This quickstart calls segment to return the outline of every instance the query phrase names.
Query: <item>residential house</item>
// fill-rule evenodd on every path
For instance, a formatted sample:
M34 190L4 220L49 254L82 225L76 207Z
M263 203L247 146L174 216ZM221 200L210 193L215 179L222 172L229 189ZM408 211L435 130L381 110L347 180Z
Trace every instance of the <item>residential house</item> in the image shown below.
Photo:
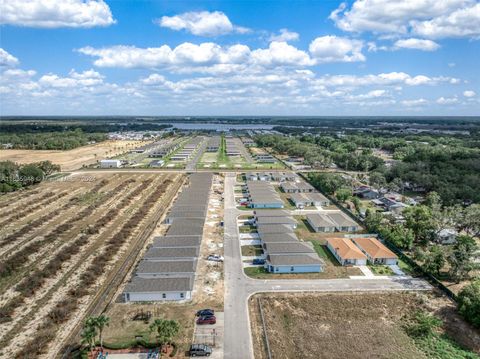
M348 238L327 238L327 247L334 256L339 262L342 266L349 265L366 265L367 259L366 255Z
M265 268L270 272L275 273L304 273L319 272L323 271L323 263L320 259L317 254L302 254L282 255L278 255L270 254L272 255L267 255L266 260Z
M144 278L136 276L126 285L124 292L124 298L125 302L143 302L181 300L187 300L191 299L191 294L193 287L193 276L181 277L159 278Z
M356 238L352 238L352 240L362 252L366 255L368 259L371 263L376 264L396 265L398 262L398 257L389 249L376 238L371 238L360 237Z

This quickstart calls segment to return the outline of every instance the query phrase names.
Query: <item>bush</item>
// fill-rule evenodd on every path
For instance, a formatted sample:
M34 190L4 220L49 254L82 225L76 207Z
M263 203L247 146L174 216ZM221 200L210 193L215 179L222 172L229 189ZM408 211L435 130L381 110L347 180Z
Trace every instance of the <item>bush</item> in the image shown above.
M480 279L478 279L462 289L458 296L457 300L458 304L458 309L460 313L465 319L476 327L480 329Z

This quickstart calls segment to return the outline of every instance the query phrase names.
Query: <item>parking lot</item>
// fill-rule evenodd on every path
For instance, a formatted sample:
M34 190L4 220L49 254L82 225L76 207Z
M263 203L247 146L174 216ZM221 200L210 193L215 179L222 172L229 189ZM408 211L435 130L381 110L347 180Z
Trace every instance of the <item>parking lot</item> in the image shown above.
M223 359L224 332L224 312L215 312L216 324L197 325L195 322L193 341L191 342L198 344L205 344L209 346L214 350L210 358L217 359Z

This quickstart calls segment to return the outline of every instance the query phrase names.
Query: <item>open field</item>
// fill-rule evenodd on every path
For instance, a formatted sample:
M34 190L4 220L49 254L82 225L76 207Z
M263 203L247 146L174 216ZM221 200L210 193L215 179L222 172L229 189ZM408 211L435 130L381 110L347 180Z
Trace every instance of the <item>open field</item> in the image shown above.
M131 262L131 254L142 248L183 182L183 176L179 174L104 174L70 176L61 181L45 182L21 194L18 200L13 193L0 200L0 213L8 219L8 224L0 227L0 330L0 357L50 357L61 350L63 343L72 331L78 327L86 313L94 313L103 305L108 304L126 274L124 265Z
M419 358L476 358L475 354L458 348L444 337L446 333L465 347L478 353L480 349L480 334L460 319L454 311L453 305L443 296L438 296L434 293L423 294L403 293L287 294L271 294L254 295L249 302L255 358L266 359L265 338L260 317L259 303L263 309L267 335L273 359L290 358ZM435 336L429 337L429 341L414 339L407 334L404 328L407 317L419 309L432 313L442 319L449 318ZM450 356L442 356L445 352Z
M84 165L91 165L104 158L118 155L131 149L147 143L140 141L106 141L97 144L80 147L75 149L66 151L44 150L0 150L0 158L23 164L28 163L44 161L48 160L61 166L61 170L66 171L74 170L80 168Z
M210 254L216 254L223 255L223 231L219 224L223 217L223 204L220 199L223 191L223 179L219 176L214 176L213 192L210 197L209 209L206 218L197 269L192 301L184 303L114 303L106 313L110 318L111 324L105 331L105 342L108 347L113 348L132 346L136 343L136 337L146 341L152 341L156 338L149 330L149 325L157 318L173 319L180 322L181 332L173 339L179 349L175 357L182 358L192 341L194 326L194 315L197 310L205 308L212 308L218 311L223 311L223 295L224 291L223 268L223 263L209 262L204 259ZM140 311L151 312L152 317L148 323L131 320ZM164 234L167 226L162 224L157 226L151 237Z

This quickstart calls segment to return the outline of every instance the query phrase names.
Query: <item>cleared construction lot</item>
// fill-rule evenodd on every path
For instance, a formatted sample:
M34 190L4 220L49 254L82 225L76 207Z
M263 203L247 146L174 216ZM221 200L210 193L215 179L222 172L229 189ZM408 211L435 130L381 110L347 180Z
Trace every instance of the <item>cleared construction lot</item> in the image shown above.
M120 154L137 147L150 142L136 141L109 140L100 143L79 147L68 151L52 150L18 150L14 149L8 150L0 150L0 157L4 160L9 160L20 164L44 161L48 160L55 164L59 164L63 171L69 171L81 168L82 166L91 165L104 158L114 156Z
M443 296L432 293L384 293L380 293L282 294L261 294L253 296L249 302L255 359L268 358L259 306L262 307L268 341L273 358L406 358L432 358L437 356L428 356L413 338L406 333L405 326L406 322L413 313L420 309L433 314L440 318L450 317L440 329L439 335L447 334L465 347L478 353L480 349L480 334L460 319L451 302ZM477 356L473 353L461 357L457 351L451 358L456 357L473 358ZM440 345L433 342L433 346Z
M143 246L183 182L183 175L179 174L104 174L70 176L54 182L46 182L25 192L10 194L0 199L0 215L2 222L0 229L0 328L0 357L53 357L53 353L59 352L72 332L76 330L86 314L103 306L113 299L118 282L123 280L124 270L131 260L131 255Z

